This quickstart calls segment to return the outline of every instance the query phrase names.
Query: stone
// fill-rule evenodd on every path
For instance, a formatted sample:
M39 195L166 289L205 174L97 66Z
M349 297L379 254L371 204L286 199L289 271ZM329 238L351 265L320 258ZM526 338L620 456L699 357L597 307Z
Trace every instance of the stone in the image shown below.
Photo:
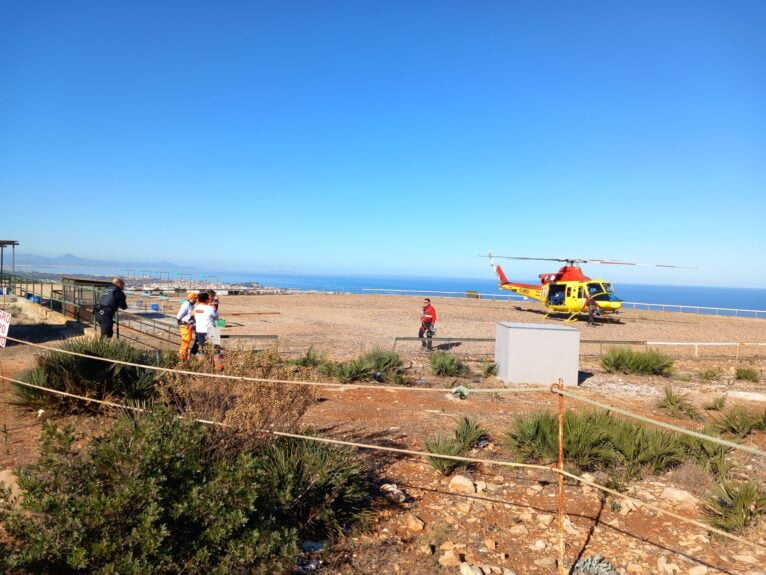
M490 538L485 538L484 543L488 551L495 551L497 545L496 541Z
M439 549L443 551L447 551L452 550L456 547L455 546L454 542L450 541L446 541L440 545Z
M438 560L439 565L446 567L459 567L461 563L459 556L452 550L447 550Z
M734 555L733 558L737 561L749 564L753 564L757 563L757 560L751 555Z
M546 549L548 547L547 546L546 542L541 539L538 539L534 544L532 547L533 549L541 551Z
M413 514L408 514L406 521L406 526L410 531L417 532L421 532L425 527L425 522L418 517Z
M581 490L583 494L589 494L594 492L594 488L581 482ZM596 478L591 474L588 473L584 473L580 476L587 481L594 483Z
M460 575L484 575L482 569L476 566L471 565L466 562L460 563Z
M708 568L704 565L698 565L689 569L688 574L689 575L707 575L708 573Z
M435 551L435 547L432 545L421 545L419 549L420 552L425 555L433 555Z
M665 487L662 492L661 497L665 500L673 503L680 507L691 511L695 510L698 504L698 499L688 492L684 490L672 487Z
M460 501L456 506L457 511L461 513L466 514L470 513L472 508L472 505L470 501Z
M454 493L475 494L476 490L474 483L468 478L462 475L455 475L450 481L448 487L449 491Z
M476 484L476 489L477 493L484 493L487 489L487 483L483 481L477 481Z
M626 571L628 574L632 574L641 575L644 573L643 567L641 565L634 563L629 563L626 567Z
M534 561L534 565L535 565L541 568L549 570L553 569L556 565L556 560L552 558L549 557L540 559Z
M522 525L515 525L509 529L509 533L515 535L526 535L528 532L526 526Z
M550 525L554 518L554 516L550 514L541 514L537 516L538 523L539 522L542 527L547 527Z
M380 489L386 498L393 502L398 503L402 503L407 499L406 494L395 484L391 484L387 483L382 485L381 485Z
M517 575L516 572L512 570L507 568L503 568L502 573L502 575Z
M0 483L4 484L11 492L11 498L18 498L21 494L21 490L19 489L16 477L11 469L0 470Z
M565 532L571 535L575 535L579 534L579 530L570 520L569 516L565 515L564 518L564 528Z

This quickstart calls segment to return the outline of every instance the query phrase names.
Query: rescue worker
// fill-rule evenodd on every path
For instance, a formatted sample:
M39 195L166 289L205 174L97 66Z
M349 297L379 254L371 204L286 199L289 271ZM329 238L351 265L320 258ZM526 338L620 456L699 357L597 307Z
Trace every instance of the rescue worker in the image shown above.
M422 341L425 336L425 340L421 342L421 347L432 351L432 344L431 339L435 330L436 316L436 312L434 308L431 304L430 298L425 298L423 302L422 314L420 318L421 324L418 334L418 336Z
M217 317L217 313L214 307L209 304L209 296L207 292L198 293L197 300L197 304L194 306L193 313L195 328L195 342L192 354L196 354L199 348L205 345L208 331L215 326L215 321Z
M122 278L116 277L112 280L112 284L103 291L98 302L94 307L94 316L95 322L99 324L101 337L106 339L113 337L114 316L118 309L127 310L126 296L123 290L125 285Z
M217 312L219 308L219 301L216 295L216 291L212 289L207 289L207 293L209 296L209 303L214 307Z
M595 325L595 319L599 314L599 310L595 301L591 295L587 299L587 310L588 314L587 319L589 325Z
M193 309L197 299L197 292L191 291L186 294L186 299L182 304L176 316L181 338L181 342L178 354L181 360L188 360L190 349L195 338L193 319Z

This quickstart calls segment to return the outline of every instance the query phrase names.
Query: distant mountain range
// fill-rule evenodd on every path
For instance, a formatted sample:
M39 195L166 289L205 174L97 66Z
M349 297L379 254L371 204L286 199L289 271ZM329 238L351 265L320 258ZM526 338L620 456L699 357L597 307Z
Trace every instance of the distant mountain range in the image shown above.
M116 268L114 267L135 268L158 269L168 270L173 269L188 269L173 263L164 261L160 262L130 262L115 260L101 260L82 258L69 253L60 256L50 257L16 253L15 261L17 265L28 266L64 266L95 267ZM10 258L6 256L6 263L10 265Z

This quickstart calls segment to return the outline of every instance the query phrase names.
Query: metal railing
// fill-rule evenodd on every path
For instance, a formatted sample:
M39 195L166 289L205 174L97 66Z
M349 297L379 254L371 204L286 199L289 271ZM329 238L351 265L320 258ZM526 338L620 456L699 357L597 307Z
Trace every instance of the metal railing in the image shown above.
M707 315L744 317L753 318L766 318L766 310L759 310L732 308L687 305L669 304L660 304L636 302L623 302L624 308L664 311L686 313L695 313Z
M623 301L623 307L631 309L642 309L675 312L696 313L709 315L760 318L766 318L766 310L761 310L690 305L672 304L661 304ZM423 295L438 295L448 297L460 297L472 299L479 299L529 301L526 297L513 294L489 294L475 292L471 290L457 291L417 290L370 288L363 288L362 292L372 292L384 294Z
M618 340L580 339L581 348L585 345L599 345L598 356L603 355L604 346L642 346L647 350L657 347L690 347L694 349L694 357L699 358L699 348L718 348L722 347L735 348L735 358L739 359L741 349L748 347L766 347L766 342L681 342L637 340ZM495 343L496 338L479 338L469 337L465 338L455 337L434 337L429 340L436 343L446 343L448 348L452 349L452 344L469 343ZM428 340L414 336L394 337L392 351L395 351L399 342L427 342ZM591 355L581 351L580 355ZM483 355L490 355L489 351Z
M517 301L529 300L526 297L515 294L508 294L498 293L488 294L475 292L471 290L459 291L416 290L391 289L375 288L363 288L361 292L375 292L383 294L423 295L436 295L448 297L460 297L470 299L512 300Z

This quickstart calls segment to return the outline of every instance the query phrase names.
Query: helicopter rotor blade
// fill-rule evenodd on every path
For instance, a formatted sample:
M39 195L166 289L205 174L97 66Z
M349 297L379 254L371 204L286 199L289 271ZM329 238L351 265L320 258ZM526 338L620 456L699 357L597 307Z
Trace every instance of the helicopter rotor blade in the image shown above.
M518 260L539 261L550 261L567 263L572 265L577 264L591 263L595 264L608 265L643 266L666 268L685 269L700 269L697 267L672 265L668 264L655 264L628 262L595 258L582 259L574 258L543 258L515 256L502 256L491 254L489 255L494 258ZM485 254L478 257L487 257Z
M544 258L530 257L508 256L501 256L492 254L492 257L496 258L505 259L525 260L542 261L570 262L584 262L585 260L572 259L560 258ZM484 255L478 257L488 257Z
M700 269L697 267L683 266L664 264L652 264L644 263L624 262L612 260L592 259L588 259L587 262L592 263L607 265L617 265L640 266L658 267L665 268L690 269Z

